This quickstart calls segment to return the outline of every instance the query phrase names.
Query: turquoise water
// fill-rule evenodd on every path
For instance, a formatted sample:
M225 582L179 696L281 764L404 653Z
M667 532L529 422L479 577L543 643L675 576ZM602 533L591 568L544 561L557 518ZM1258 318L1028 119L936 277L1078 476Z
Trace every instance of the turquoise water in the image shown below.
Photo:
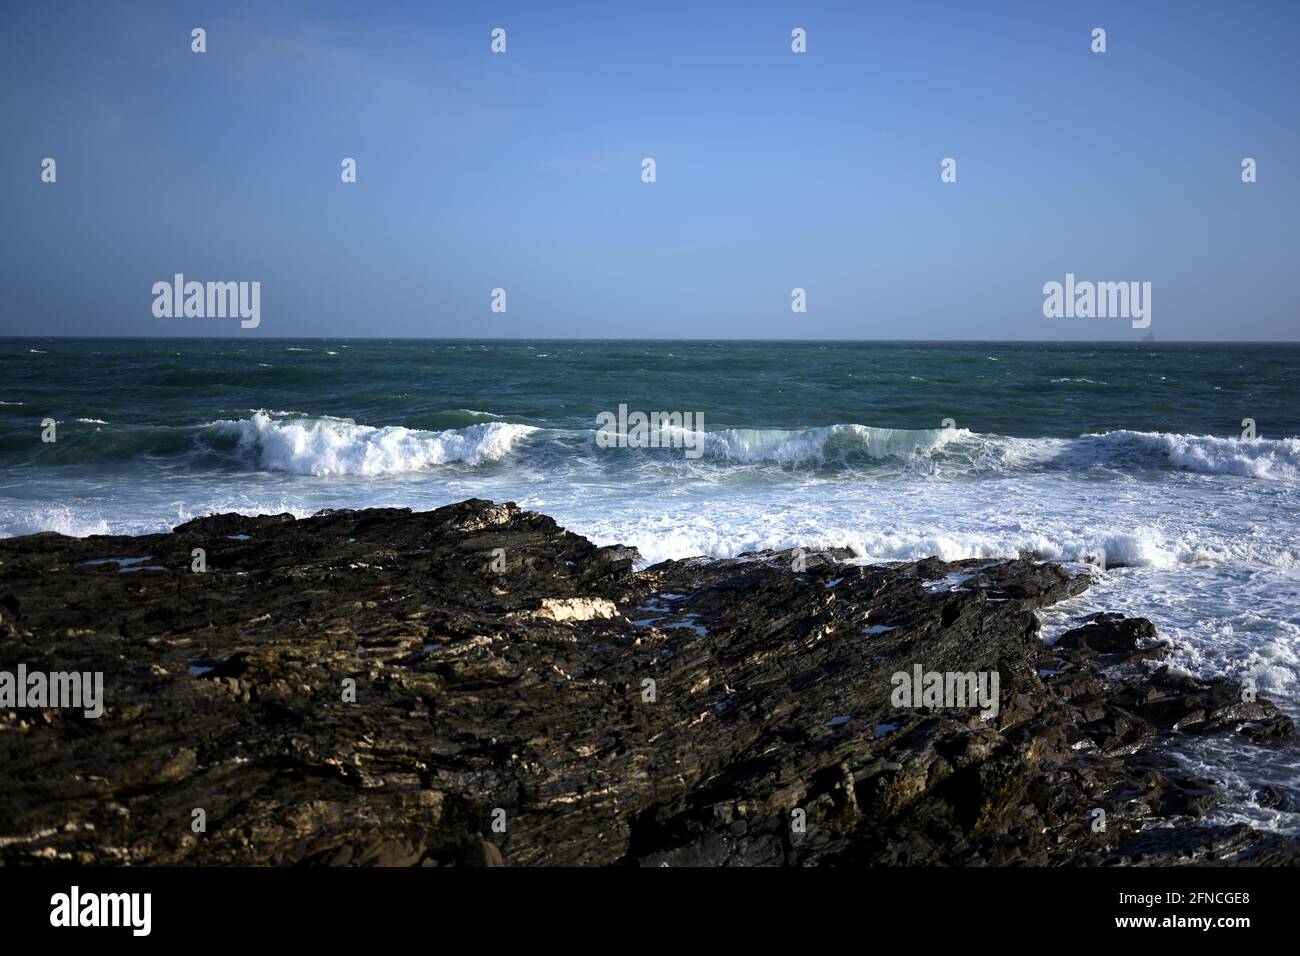
M285 409L308 406L311 414L346 416L371 424L442 430L476 423L463 409L485 407L502 419L544 427L591 427L595 412L626 402L631 408L702 409L714 428L793 428L855 423L910 429L936 428L946 416L979 433L1026 437L1067 437L1120 429L1237 436L1241 417L1254 417L1273 438L1300 433L1300 347L1291 345L772 343L514 341L510 342L308 340L72 340L0 339L0 401L29 401L27 413L4 412L1 455L19 452L12 428L34 409L71 419L117 417L115 424L174 428L247 415L250 408Z
M1049 638L1092 608L1149 616L1176 644L1175 665L1194 673L1250 676L1295 716L1300 709L1300 347L1290 345L563 342L2 339L0 343L0 536L50 530L79 534L156 531L213 511L312 513L320 508L391 505L427 508L472 496L516 500L601 543L634 543L648 561L693 555L733 555L752 548L848 545L864 560L1012 555L1029 550L1051 559L1106 564L1087 595L1043 616ZM1255 807L1251 793L1261 782L1300 787L1300 767L1287 750L1262 754L1226 741L1204 741L1181 756L1221 780L1235 796L1224 817L1300 831L1298 814ZM604 448L596 440L597 414L630 409L702 414L697 459L680 447ZM56 419L56 442L40 441L46 418ZM1243 419L1254 419L1257 438L1243 438Z

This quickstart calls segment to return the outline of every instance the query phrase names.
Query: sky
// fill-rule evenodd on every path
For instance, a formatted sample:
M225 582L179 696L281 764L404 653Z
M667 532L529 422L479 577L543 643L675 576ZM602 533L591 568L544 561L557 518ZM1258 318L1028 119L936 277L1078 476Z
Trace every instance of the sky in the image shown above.
M6 0L0 40L0 335L1115 340L1298 340L1295 282L1300 264L1300 189L1292 166L1300 154L1300 2L715 2L149 2ZM260 325L248 330L231 318L156 318L152 286L179 273L188 280L260 282ZM1151 282L1151 328L1140 332L1125 318L1044 317L1044 283L1081 280ZM193 28L206 30L207 52L191 52ZM1257 182L1242 183L1243 158L1257 161ZM356 159L356 183L341 181L343 158ZM956 159L956 182L941 182L943 159ZM44 158L56 159L56 182L41 182ZM792 312L792 289L804 288L807 312ZM806 30L806 53L791 51L793 29ZM493 29L505 29L506 52L491 52ZM1095 27L1106 29L1106 52L1091 51ZM506 289L506 311L492 311L492 289ZM656 182L641 181L644 158L655 159Z

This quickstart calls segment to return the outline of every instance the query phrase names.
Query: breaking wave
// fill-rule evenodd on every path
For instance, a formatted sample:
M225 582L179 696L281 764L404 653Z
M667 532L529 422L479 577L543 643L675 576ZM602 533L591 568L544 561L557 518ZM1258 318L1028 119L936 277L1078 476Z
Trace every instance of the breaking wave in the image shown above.
M725 429L704 435L705 458L721 463L803 466L878 464L891 460L923 465L941 474L947 464L960 473L1007 473L1044 469L1078 471L1101 467L1117 470L1170 469L1214 475L1232 475L1271 480L1295 480L1300 477L1300 438L1254 439L1128 431L1084 435L1078 438L1020 438L976 433L962 428L911 430L845 424L800 430L764 429Z
M1224 474L1276 480L1293 480L1300 476L1300 439L1226 438L1204 435L1190 435L1126 431L1116 431L1098 435L1089 435L1077 440L1073 451L1086 454L1095 450L1099 459L1117 463L1130 459L1137 465L1147 460L1164 460L1173 468L1208 474Z
M969 438L972 434L965 429L947 428L915 430L884 428L855 424L838 424L832 426L798 430L768 429L729 429L708 433L705 438L705 452L708 457L741 463L775 462L785 464L819 463L834 460L846 460L857 454L873 459L904 458L936 451L952 441Z
M683 478L715 476L731 470L813 472L825 476L983 478L1046 472L1105 472L1127 474L1176 471L1283 482L1300 481L1300 437L1244 438L1122 430L1072 437L1014 437L959 428L905 429L849 424L801 428L724 428L691 434L666 425L650 448L613 449L598 447L596 430L579 426L543 428L521 422L492 419L490 412L460 408L412 414L404 424L368 425L326 415L258 409L245 418L173 426L143 425L92 416L77 417L76 422L101 427L73 429L58 443L34 445L15 429L0 433L0 452L13 447L34 460L54 465L133 461L158 463L194 471L252 468L289 474L374 477L414 472L445 465L480 466L499 462L532 474L636 472L659 474L664 467ZM702 457L682 452L702 448Z
M210 427L216 432L237 437L241 449L255 453L259 465L267 470L320 476L339 475L378 476L406 473L455 462L473 465L497 461L509 454L516 442L538 430L534 427L500 422L491 422L435 432L410 429L400 426L367 426L332 417L277 419L261 411L248 420L214 422Z
M941 473L946 463L961 473L974 471L995 474L1044 469L1078 471L1101 467L1116 470L1170 469L1213 475L1231 475L1285 481L1300 479L1300 438L1249 439L1120 430L1075 438L1022 438L982 434L959 428L904 430L852 424L799 430L759 429L727 429L705 435L705 457L730 463L772 463L796 466L871 463L900 460L913 464L924 463Z

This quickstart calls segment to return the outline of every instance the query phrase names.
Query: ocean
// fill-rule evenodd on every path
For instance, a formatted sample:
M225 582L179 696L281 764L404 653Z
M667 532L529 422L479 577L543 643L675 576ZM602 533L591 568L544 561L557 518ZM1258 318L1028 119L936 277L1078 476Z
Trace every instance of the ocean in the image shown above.
M1175 646L1171 665L1196 675L1248 678L1296 719L1300 709L1300 345L748 342L666 341L269 340L250 339L0 339L0 537L52 530L71 535L155 532L210 512L310 514L323 508L398 506L425 509L471 497L516 501L597 542L635 544L647 562L698 555L731 556L761 548L848 546L863 561L1018 555L1103 565L1088 593L1042 614L1048 641L1094 610L1148 617ZM1263 807L1254 793L1269 784L1295 793L1300 781L1296 758L1221 738L1183 741L1174 757L1221 782L1228 796L1215 819L1300 833L1300 804ZM601 447L596 417L621 407L702 415L697 456L677 447Z

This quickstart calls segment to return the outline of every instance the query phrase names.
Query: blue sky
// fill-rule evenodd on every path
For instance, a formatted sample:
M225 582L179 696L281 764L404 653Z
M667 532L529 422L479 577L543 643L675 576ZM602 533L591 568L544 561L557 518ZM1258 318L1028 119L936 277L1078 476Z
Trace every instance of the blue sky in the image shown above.
M1292 2L994 3L314 3L8 3L0 39L0 290L0 334L943 339L1137 339L1124 319L1044 318L1042 285L1074 272L1080 279L1152 282L1152 331L1158 339L1297 340L1295 283L1300 263L1300 196L1292 168L1300 140L1300 5ZM179 271L189 279L261 281L261 327L243 331L235 320L154 318L151 286ZM491 288L507 288L508 312L489 311ZM357 159L358 183L340 182L341 158ZM791 288L807 289L808 313L790 312ZM208 53L190 52L192 27L207 29ZM807 29L808 53L790 52L792 28ZM942 158L957 159L958 182L940 183ZM1259 182L1241 183L1240 161L1256 158ZM58 183L40 182L40 161L57 159ZM493 27L508 31L505 55L489 51ZM1090 31L1107 29L1107 53L1090 52ZM656 159L657 183L641 182L641 159Z

